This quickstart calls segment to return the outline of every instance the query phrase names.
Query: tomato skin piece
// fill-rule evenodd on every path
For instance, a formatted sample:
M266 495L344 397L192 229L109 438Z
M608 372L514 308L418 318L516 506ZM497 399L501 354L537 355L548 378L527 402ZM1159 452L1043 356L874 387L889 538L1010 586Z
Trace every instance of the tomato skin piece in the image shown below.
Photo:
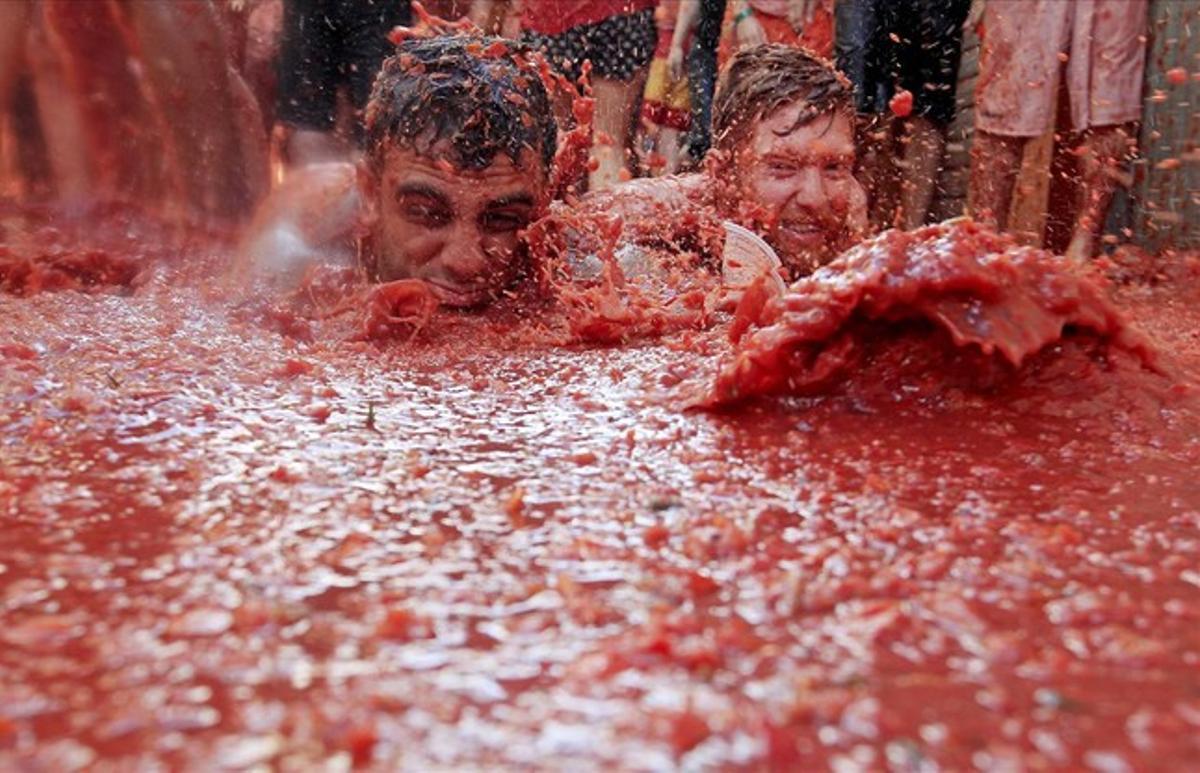
M658 548L667 543L670 537L670 532L667 527L660 525L654 525L645 529L642 536L645 543L648 547L654 548Z
M372 760L374 749L378 741L378 734L373 724L362 724L351 727L347 730L343 738L343 743L350 754L353 765L360 768L369 764Z
M698 745L711 734L711 728L696 712L689 710L676 715L671 722L670 742L677 755L681 756Z
M281 378L293 378L299 376L312 374L316 369L313 364L297 358L287 358L277 371L277 375Z
M896 117L903 118L907 117L912 114L914 100L912 92L904 89L897 91L889 102L889 108Z
M595 107L595 99L588 97L581 97L574 100L572 107L572 112L575 119L579 124L583 124L590 125L594 119Z

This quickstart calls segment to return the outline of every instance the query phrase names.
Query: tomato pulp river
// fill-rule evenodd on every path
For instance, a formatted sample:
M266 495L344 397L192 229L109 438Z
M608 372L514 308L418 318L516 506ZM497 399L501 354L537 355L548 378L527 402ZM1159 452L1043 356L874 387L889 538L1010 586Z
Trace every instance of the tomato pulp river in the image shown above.
M803 767L926 769L1069 766L1105 771L1188 767L1200 753L1200 411L1192 386L1200 369L1200 297L1181 280L1119 289L1120 303L1165 357L1161 374L1087 336L1067 336L984 390L943 377L901 341L938 335L916 324L879 334L856 376L821 394L775 398L717 413L687 412L660 396L693 371L712 366L715 339L691 332L619 346L569 346L516 339L494 320L454 319L448 333L380 345L284 333L237 308L212 282L228 246L193 233L179 249L157 227L114 216L75 231L48 230L35 214L9 211L3 217L4 258L36 248L78 267L93 258L108 267L98 288L59 291L10 266L0 280L0 424L0 767L7 769L282 767L665 769ZM145 267L135 278L109 259L119 253Z

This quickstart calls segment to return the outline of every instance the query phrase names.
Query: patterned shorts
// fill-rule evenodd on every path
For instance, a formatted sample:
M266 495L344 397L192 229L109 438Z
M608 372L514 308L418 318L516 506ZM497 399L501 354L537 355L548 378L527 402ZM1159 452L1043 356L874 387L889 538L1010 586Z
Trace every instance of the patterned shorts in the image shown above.
M652 8L633 13L614 16L599 22L573 28L557 35L543 35L527 31L523 35L524 42L543 52L553 66L573 81L579 80L583 61L590 60L592 64L592 76L610 80L629 81L651 61L657 42L657 31Z

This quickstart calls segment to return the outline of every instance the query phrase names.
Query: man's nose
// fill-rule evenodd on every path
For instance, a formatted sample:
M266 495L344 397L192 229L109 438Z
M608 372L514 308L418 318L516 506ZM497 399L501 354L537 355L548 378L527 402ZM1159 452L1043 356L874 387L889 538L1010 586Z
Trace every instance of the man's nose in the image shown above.
M455 281L469 281L474 280L487 273L491 260L481 241L478 233L473 229L455 229L444 249L444 264L447 272Z
M818 207L827 200L827 194L824 177L820 169L813 167L804 167L795 174L791 199L794 205L809 207Z

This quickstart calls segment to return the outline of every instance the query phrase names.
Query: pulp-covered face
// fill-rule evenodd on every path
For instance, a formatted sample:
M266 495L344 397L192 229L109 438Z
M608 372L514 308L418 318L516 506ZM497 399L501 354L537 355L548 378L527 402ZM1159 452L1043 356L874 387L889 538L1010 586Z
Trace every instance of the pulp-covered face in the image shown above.
M511 284L518 270L518 233L543 212L547 204L548 179L540 161L528 152L518 166L505 154L498 154L491 165L480 171L462 170L404 149L389 148L380 172L363 171L363 192L371 222L376 273L381 281L411 278L427 281L443 305L469 308L490 302Z
M737 181L743 204L764 230L766 238L794 276L805 275L846 249L866 227L866 195L853 173L855 158L853 118L841 111L825 115L792 129L805 103L799 100L758 122L737 154Z

